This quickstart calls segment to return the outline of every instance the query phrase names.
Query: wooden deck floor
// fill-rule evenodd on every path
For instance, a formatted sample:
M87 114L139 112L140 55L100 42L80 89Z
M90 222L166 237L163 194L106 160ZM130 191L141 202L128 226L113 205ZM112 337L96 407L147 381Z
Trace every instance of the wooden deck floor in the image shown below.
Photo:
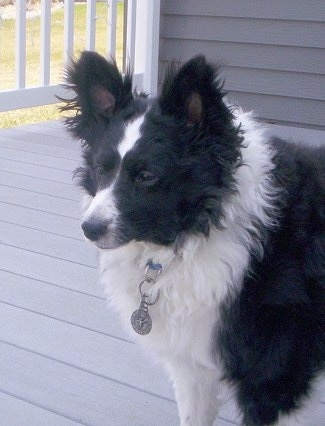
M79 192L72 182L72 172L79 163L79 145L69 140L60 123L51 122L0 131L0 363L0 426L70 426L78 424L96 426L170 426L178 424L177 411L172 389L161 368L153 363L123 332L118 321L107 308L101 289L97 284L95 251L82 240L79 219ZM237 425L231 404L221 414L216 426Z

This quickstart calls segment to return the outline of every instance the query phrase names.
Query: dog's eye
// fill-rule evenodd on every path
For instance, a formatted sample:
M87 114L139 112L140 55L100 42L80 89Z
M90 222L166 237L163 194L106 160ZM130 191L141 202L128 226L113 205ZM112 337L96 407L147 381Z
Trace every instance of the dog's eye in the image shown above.
M157 175L151 172L147 171L141 171L137 176L136 178L136 182L147 186L151 186L155 184L158 180L159 179Z

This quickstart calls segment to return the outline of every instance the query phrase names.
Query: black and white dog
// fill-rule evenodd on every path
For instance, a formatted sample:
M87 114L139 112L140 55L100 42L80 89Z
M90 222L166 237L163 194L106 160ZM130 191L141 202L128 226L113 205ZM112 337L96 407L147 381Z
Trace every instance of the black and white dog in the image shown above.
M75 173L86 193L82 228L86 237L99 248L101 278L109 299L118 310L126 326L140 342L159 356L174 384L181 425L202 426L212 425L220 407L223 391L228 384L235 395L244 425L284 425L319 426L325 423L319 388L324 384L325 314L325 149L302 148L268 136L252 115L227 104L216 69L199 56L189 61L177 71L171 67L156 100L132 91L132 74L121 76L115 64L92 52L85 52L68 70L68 85L74 89L77 97L67 102L65 110L76 110L77 114L67 120L67 125L74 137L82 140L84 163Z

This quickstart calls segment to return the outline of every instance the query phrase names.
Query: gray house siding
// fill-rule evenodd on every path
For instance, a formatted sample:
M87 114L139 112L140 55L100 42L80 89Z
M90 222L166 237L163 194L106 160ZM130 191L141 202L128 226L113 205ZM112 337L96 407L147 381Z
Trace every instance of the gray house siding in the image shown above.
M325 0L319 0L233 0L229 1L211 0L161 0L161 17L159 63L159 80L161 80L169 61L178 60L182 62L199 53L205 54L210 60L222 64L223 74L226 78L225 86L231 100L240 104L246 109L255 109L261 118L273 122L325 129Z

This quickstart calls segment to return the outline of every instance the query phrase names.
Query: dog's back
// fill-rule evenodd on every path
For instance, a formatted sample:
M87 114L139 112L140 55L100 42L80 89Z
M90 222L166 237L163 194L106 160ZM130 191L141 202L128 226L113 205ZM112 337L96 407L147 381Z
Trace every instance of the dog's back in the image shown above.
M224 358L226 375L238 388L238 400L244 413L245 424L271 424L276 418L279 411L283 413L297 409L303 398L310 393L312 380L322 371L325 355L325 162L325 148L312 149L286 143L275 138L272 142L276 153L274 159L276 166L273 177L275 185L279 188L277 223L274 229L265 234L264 254L262 258L257 257L253 258L240 293L223 305L223 325L219 333L219 344Z

